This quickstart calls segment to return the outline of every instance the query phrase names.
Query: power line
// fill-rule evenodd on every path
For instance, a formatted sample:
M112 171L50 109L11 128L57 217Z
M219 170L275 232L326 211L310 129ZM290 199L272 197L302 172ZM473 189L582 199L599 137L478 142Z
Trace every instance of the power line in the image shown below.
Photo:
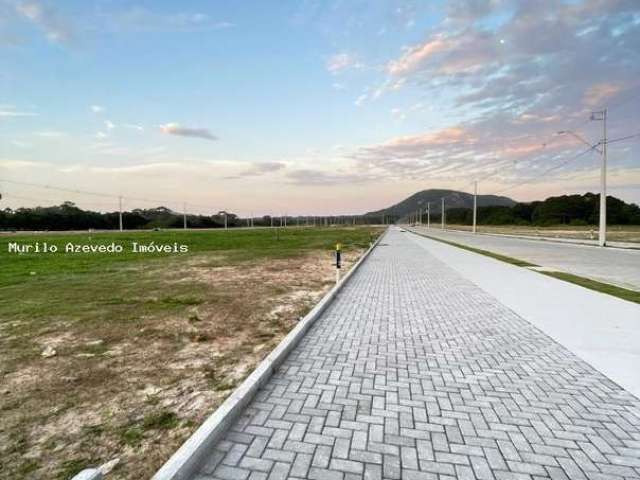
M602 141L596 144L572 157L565 161L546 170L534 178L538 178L545 175L550 172L562 167L585 155L585 154L597 149L602 143ZM607 144L619 142L629 140L635 138L640 137L640 132L635 134L629 135L621 137L615 139L607 140ZM493 194L495 195L519 186L529 183L533 179L529 179L522 182L520 182L514 185L501 190Z
M69 193L81 195L87 195L115 200L113 204L97 203L91 202L92 205L100 206L101 208L119 210L121 200L125 203L133 201L150 203L162 206L167 205L179 206L179 208L171 209L176 212L184 212L184 205L210 211L230 211L226 208L214 208L210 205L205 205L187 201L165 200L156 199L145 197L132 196L70 188L55 185L38 183L5 178L0 178L0 182L16 185ZM46 199L6 194L11 198L35 202L48 201L53 200ZM286 206L278 201L278 207L282 210L286 210ZM275 217L281 217L282 215L271 213L270 216ZM237 217L242 217L239 212Z
M497 195L509 190L513 189L526 184L547 174L552 171L556 170L565 166L579 158L595 150L600 144L600 141L598 144L594 145L589 148L550 168L535 176L534 177L505 188L494 193L491 195Z
M607 144L619 142L628 140L634 138L640 137L640 133L635 133L637 134L630 135L623 137L618 138L610 140L607 141Z
M112 198L118 198L118 195L86 191L76 189L72 189L63 187L59 187L48 185L39 184L28 182L19 181L8 179L0 178L0 182L2 182L20 185L62 191L73 193L96 196Z
M65 201L63 200L51 200L51 198L36 197L30 196L17 195L6 191L2 193L4 197L9 200L14 199L23 200L33 202L52 202ZM110 207L113 208L113 205L111 204L89 201L88 204L92 207L98 206L104 208Z
M83 195L95 196L105 198L111 198L115 200L124 199L122 200L156 203L160 205L173 204L181 204L177 201L170 201L140 197L127 196L107 193L62 187L48 184L41 184L10 179L0 178L0 182L3 182L18 185L57 191ZM188 205L200 208L211 209L211 205L203 205L187 202ZM13 198L18 198L14 194Z

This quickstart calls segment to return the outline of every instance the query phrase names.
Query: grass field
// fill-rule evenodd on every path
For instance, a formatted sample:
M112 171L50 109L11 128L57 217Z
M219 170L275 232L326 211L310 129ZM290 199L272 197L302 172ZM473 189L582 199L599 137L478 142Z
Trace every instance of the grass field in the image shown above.
M545 227L519 226L512 225L496 226L492 226L478 225L478 232L530 236L534 236L560 238L590 240L597 240L598 236L598 226L575 226L561 225ZM607 228L607 237L608 241L619 242L640 242L640 226L634 225L609 225ZM469 225L453 225L447 225L447 228L467 231L471 231L472 227Z
M184 231L0 236L0 479L67 479L86 466L97 465L118 457L122 460L109 479L147 479L276 344L334 283L333 248L338 241L344 245L345 266L350 267L382 229L362 228L306 228L211 231ZM123 253L61 253L66 245L107 245L113 242L123 246ZM132 253L131 244L187 245L189 253ZM57 245L58 253L8 253L9 244L40 244Z

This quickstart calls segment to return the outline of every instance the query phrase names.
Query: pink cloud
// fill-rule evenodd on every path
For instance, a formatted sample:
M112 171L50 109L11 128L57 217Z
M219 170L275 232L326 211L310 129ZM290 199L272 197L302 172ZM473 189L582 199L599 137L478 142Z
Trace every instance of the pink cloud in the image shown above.
M409 136L404 136L393 139L382 145L382 147L388 146L394 148L400 147L417 148L424 148L432 146L439 146L462 142L467 143L472 143L475 139L468 131L461 127L456 126L442 129L434 132L430 132L419 135Z
M339 53L332 56L327 60L326 67L329 72L333 74L336 74L344 70L351 68L360 68L363 66L354 55L347 53Z
M604 82L593 85L586 90L584 97L584 103L590 107L601 107L605 100L619 93L623 88L621 84L617 83Z
M160 131L166 134L180 136L189 137L200 138L208 140L217 140L219 139L206 128L198 128L184 127L176 123L169 123L160 126Z
M450 40L445 37L445 35L436 35L434 39L428 41L421 45L410 48L398 59L389 63L387 67L388 74L396 75L402 75L412 73L419 69L427 60L436 54L452 49L453 45Z

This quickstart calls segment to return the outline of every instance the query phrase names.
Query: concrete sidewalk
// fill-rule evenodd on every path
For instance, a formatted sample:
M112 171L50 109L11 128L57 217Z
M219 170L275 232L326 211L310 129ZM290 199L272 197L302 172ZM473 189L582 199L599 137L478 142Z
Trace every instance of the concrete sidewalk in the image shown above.
M434 256L493 296L497 300L534 325L628 390L640 398L640 305L586 289L573 284L545 276L535 272L413 234L408 234L411 239Z
M431 254L413 235L392 229L281 367L211 453L196 479L237 479L296 478L329 479L383 478L396 479L529 479L540 478L611 479L640 478L640 412L637 399Z
M478 234L474 234L467 232L447 230L441 230L437 228L413 227L409 228L433 237L516 258L541 266L550 268L635 290L640 290L640 250L609 248L601 248L595 246L527 239L505 236Z

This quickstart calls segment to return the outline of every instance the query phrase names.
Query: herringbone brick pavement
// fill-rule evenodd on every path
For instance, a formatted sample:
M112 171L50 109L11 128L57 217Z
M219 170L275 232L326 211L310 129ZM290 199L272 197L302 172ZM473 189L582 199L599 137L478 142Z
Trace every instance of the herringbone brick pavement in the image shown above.
M640 478L640 401L435 258L406 236L412 234L391 230L353 278L208 457L196 479L402 479L568 479L611 480ZM579 318L571 319L579 330Z

